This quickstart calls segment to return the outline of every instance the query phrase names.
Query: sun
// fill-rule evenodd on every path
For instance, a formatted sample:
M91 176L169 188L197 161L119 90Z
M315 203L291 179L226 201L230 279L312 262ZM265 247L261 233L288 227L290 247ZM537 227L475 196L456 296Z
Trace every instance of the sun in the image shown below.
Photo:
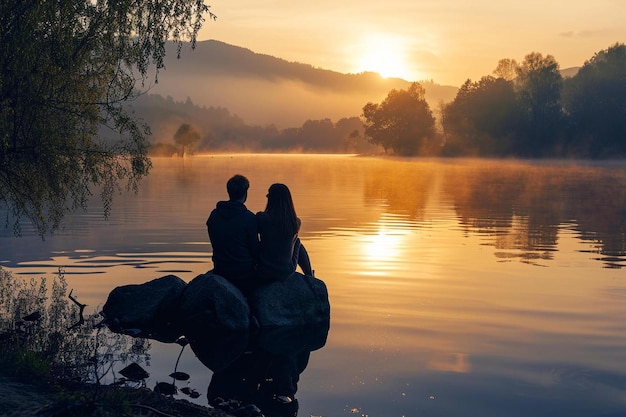
M356 53L358 72L370 71L375 72L385 78L394 77L402 78L410 82L414 77L407 62L407 58L405 50L405 42L400 38L388 35L372 35L364 40Z

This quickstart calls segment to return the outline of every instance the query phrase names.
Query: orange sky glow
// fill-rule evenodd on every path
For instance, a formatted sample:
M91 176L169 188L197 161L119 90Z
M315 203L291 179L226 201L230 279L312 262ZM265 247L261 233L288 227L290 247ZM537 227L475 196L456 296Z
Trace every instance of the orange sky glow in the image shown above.
M359 1L355 0L300 2L281 0L262 2L247 0L231 1L217 0L208 4L218 17L216 21L207 21L200 34L200 40L214 39L287 60L345 73L375 71L384 76L395 76L411 81L432 80L440 84L459 86L467 79L477 80L482 76L491 75L499 59L510 58L521 61L530 51L553 55L563 69L581 65L595 53L617 42L626 42L626 2L622 0L555 0L551 1L539 0L512 1L508 0L419 0Z

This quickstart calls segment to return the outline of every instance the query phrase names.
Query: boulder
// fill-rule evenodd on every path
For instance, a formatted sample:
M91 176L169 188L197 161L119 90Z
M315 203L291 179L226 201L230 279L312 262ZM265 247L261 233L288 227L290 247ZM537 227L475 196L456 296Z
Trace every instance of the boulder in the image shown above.
M330 320L330 307L326 285L322 280L296 272L284 280L276 281L265 284L252 292L248 299L251 312L261 327L284 326L304 326L327 322Z
M183 335L188 339L191 348L203 364L214 371L218 371L236 359L247 347L249 334L258 332L258 342L266 351L284 354L281 349L308 351L317 349L325 345L330 319L330 307L326 285L322 280L296 272L287 279L264 284L251 293L247 300L238 288L222 277L209 272L198 276L188 283L171 274L142 284L120 286L112 290L103 308L103 314L110 329L115 332L171 343Z
M110 293L102 311L108 326L113 332L126 334L137 337L145 337L164 342L173 342L182 335L177 317L179 299L187 285L182 279L174 275L169 275L141 284L133 284L116 287Z
M230 330L244 330L249 328L250 310L245 298L240 290L223 277L209 272L198 276L189 282L181 295L178 309L182 330L188 338L198 332L202 332L209 328L216 328Z
M202 363L214 372L222 369L240 356L247 346L248 338L250 310L245 298L238 288L222 277L209 272L198 276L189 282L180 298L179 313L181 328L186 337L193 352Z

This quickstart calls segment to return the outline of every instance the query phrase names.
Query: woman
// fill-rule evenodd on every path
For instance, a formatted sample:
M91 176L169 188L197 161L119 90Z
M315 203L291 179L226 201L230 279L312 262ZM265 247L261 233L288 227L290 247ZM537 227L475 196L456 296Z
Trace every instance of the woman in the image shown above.
M274 184L269 187L267 198L267 205L265 210L256 214L260 243L259 261L257 268L258 277L262 280L279 280L287 278L293 274L299 265L305 275L314 276L307 251L301 243L298 236L301 222L296 214L290 191L285 184Z

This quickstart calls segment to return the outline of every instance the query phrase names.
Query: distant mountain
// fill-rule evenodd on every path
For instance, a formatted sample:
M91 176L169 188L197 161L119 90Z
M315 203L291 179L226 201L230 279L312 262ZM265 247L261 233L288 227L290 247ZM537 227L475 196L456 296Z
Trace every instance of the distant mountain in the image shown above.
M580 67L571 67L569 68L568 68L560 70L561 76L564 78L570 78L576 75L580 69Z
M328 118L335 121L343 117L359 116L365 103L382 101L391 89L406 89L411 82L397 78L384 78L375 73L346 74L314 67L308 64L292 62L213 40L199 42L193 51L188 43L182 46L179 60L175 44L167 45L166 68L159 73L158 83L150 88L150 93L169 96L178 101L184 101L188 98L196 105L225 107L248 123L259 124L275 124L280 128L301 126L304 121ZM457 87L438 85L431 81L421 82L426 91L426 98L434 112L440 101L449 102L456 96Z

